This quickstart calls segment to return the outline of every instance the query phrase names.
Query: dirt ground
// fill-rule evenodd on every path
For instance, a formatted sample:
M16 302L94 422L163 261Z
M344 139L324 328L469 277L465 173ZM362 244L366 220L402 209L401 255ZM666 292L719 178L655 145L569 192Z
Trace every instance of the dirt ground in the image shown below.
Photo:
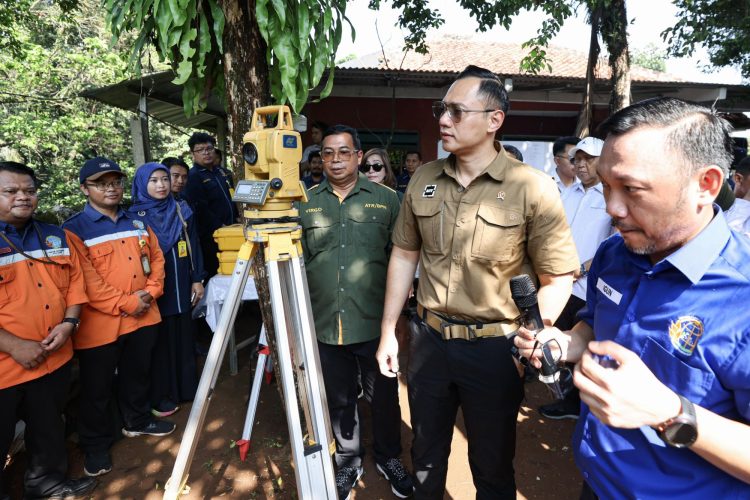
M254 364L252 348L240 351L238 375L230 376L226 361L210 403L203 430L190 470L188 499L230 498L235 499L297 499L294 473L290 463L290 451L286 419L276 386L263 385L253 431L252 447L246 461L242 462L234 442L241 437ZM515 465L519 499L577 499L580 490L581 478L574 464L570 443L574 424L572 420L556 421L543 419L535 409L548 401L548 394L540 382L526 384L526 395L518 419L518 433ZM190 410L185 404L172 418L179 425L175 434L162 438L123 438L112 448L113 468L112 473L102 476L92 499L160 499L164 484L171 472ZM467 459L467 443L460 413L453 438L445 499L472 500L475 494ZM363 403L365 438L368 453L365 463L365 473L352 495L357 500L394 498L387 483L375 470L368 434L369 412ZM409 450L411 434L406 388L403 379L400 384L400 397L402 412L402 441L404 448L403 462L410 468ZM239 340L260 330L257 311L244 309L238 331ZM10 466L13 498L19 498L24 458L20 453ZM82 455L73 442L74 434L70 446L70 470L73 477L82 476Z

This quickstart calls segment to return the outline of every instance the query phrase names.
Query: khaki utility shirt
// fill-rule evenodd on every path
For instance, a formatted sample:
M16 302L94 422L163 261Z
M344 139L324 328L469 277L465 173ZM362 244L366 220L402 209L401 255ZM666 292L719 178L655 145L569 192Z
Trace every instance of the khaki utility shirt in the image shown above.
M509 279L521 273L561 275L574 271L579 267L578 257L556 185L547 174L506 156L498 144L499 154L466 189L457 181L453 155L446 159L434 161L419 168L410 181L392 237L394 245L410 251L420 250L420 282L417 299L425 308L449 317L471 322L508 323L507 334L518 328L513 321L519 314L511 297Z
M400 201L395 191L385 186L371 182L360 173L357 182L345 199L341 199L327 180L308 190L308 202L302 204L300 208L303 237L302 242L313 315L318 340L324 343L338 345L364 342L379 338L384 301L391 233L399 210Z

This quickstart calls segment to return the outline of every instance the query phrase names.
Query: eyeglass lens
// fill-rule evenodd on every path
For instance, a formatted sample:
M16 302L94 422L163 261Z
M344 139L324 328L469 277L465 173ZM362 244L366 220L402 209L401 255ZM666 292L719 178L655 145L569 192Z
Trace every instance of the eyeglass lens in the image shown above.
M370 170L371 169L375 171L376 172L380 172L384 167L384 165L379 163L376 163L372 164L367 164L363 165L362 170L362 172L366 172Z
M350 160L354 151L346 149L342 149L337 151L331 150L323 150L321 153L321 157L323 161L329 162L333 160L337 155L340 161L346 161Z

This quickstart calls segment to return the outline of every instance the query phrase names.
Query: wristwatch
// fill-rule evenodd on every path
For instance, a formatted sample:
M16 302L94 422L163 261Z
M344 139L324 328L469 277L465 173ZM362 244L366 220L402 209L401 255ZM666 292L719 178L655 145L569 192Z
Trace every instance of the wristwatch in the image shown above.
M659 436L664 442L670 446L678 448L685 448L691 446L696 440L698 436L697 422L694 405L689 400L678 394L681 404L681 408L680 413L676 416L667 420L656 427Z
M80 318L67 317L62 320L62 323L68 323L72 324L74 327L73 333L77 331L80 325Z

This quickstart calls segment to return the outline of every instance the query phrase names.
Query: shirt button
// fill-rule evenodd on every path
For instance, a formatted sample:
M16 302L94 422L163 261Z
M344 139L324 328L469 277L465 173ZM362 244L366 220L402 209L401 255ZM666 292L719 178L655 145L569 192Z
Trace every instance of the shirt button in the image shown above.
M340 288L340 291L343 292L344 292L344 288Z
M38 287L40 287L41 289L42 285L41 283L40 283L38 283Z
M45 305L45 309L49 309L50 306L47 304Z
M344 248L345 246L345 244L343 244L342 243L341 248Z
M345 224L343 223L342 222L341 227L345 227Z
M136 278L136 275L133 275L133 278Z
M29 266L32 267L33 267L33 262L29 262Z
M132 261L132 257L129 256L128 259Z
M450 288L450 292L454 293L456 292L456 288L454 287L452 288Z
M344 313L345 313L345 310L343 309L339 312Z
M630 321L634 321L635 319L635 315L631 313L628 313L627 316L627 320Z
M462 186L458 186L457 191L460 193L464 191L464 187Z
M343 270L344 270L344 266L340 266L340 269Z

